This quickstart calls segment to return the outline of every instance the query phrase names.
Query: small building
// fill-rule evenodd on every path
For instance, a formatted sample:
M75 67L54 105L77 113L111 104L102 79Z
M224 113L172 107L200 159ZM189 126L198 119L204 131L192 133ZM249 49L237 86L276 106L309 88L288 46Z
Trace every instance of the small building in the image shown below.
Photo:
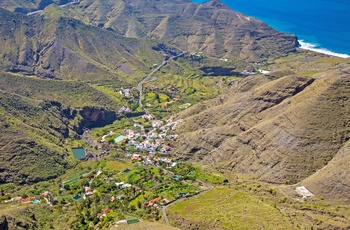
M165 205L171 202L169 201L171 200L169 200L165 198L162 200L162 204Z
M114 184L117 186L118 187L124 184L124 182L118 182Z
M147 206L152 206L158 202L162 199L161 197L157 197L157 198L150 200L150 203L149 201Z
M126 183L122 185L121 188L122 189L128 188L132 186L133 185L129 184Z
M141 161L142 160L142 156L138 154L133 154L133 156L131 158L132 161Z
M158 128L162 126L163 124L164 123L160 120L156 120L152 122L152 127L154 128Z
M295 191L303 197L303 199L307 199L306 198L314 196L310 191L303 186L298 186L300 187L296 187Z

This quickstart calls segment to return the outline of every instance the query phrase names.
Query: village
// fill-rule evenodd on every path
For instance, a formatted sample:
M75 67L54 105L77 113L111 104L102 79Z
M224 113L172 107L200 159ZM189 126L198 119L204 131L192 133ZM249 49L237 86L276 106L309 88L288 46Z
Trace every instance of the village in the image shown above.
M120 129L108 131L98 139L98 143L110 145L122 152L116 160L113 156L106 156L102 159L97 159L90 161L81 161L80 165L90 165L80 172L67 173L67 177L57 179L55 185L22 193L18 196L3 201L3 203L10 204L16 203L23 204L48 205L52 207L60 206L67 210L77 210L83 214L81 222L86 223L92 222L102 226L106 223L113 221L116 225L137 223L143 219L150 220L159 220L164 215L163 210L167 205L179 199L192 196L209 189L199 178L212 178L209 174L187 163L172 160L172 146L177 137L173 132L183 120L174 120L171 116L164 120L158 120L153 114L144 114L136 120L136 118L130 118L128 125ZM216 182L221 182L222 178L213 177ZM94 206L93 212L89 211Z
M17 196L11 197L4 193L2 203L8 205L33 205L39 207L46 205L54 209L58 208L64 213L74 219L68 226L78 229L82 226L93 226L100 229L110 226L128 225L144 221L158 221L162 219L167 223L167 206L181 199L185 199L213 189L216 185L223 186L229 182L223 176L206 171L190 163L175 160L172 151L178 136L174 133L178 125L182 123L183 119L175 120L171 115L159 119L149 112L139 117L126 118L106 127L87 131L89 135L94 141L87 144L98 143L89 147L94 148L103 145L109 147L102 151L118 151L117 155L107 154L100 158L88 159L80 161L79 165L61 177L53 181L50 186L35 185L34 189L17 192ZM298 186L294 191L300 195L296 198L301 202L314 196L303 186Z
M157 166L164 162L168 168L174 167L177 163L169 158L171 155L171 151L173 146L172 142L177 140L177 135L173 133L177 126L183 122L183 119L181 119L174 121L172 116L168 119L164 121L155 119L157 118L152 114L145 114L141 116L146 126L137 121L133 122L132 127L127 127L119 131L120 132L110 131L99 140L100 144L105 142L109 136L109 140L122 150L129 152L131 152L125 155L133 161L141 162L146 165L152 165Z

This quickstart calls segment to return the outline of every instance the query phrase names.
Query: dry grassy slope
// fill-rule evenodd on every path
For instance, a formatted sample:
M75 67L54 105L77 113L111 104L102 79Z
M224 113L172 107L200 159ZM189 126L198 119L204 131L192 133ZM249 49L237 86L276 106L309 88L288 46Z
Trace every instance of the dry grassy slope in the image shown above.
M107 1L101 0L84 0L77 6L72 6L67 10L76 18L100 27L111 29L122 35L129 37L138 37L149 36L172 44L179 48L193 52L201 51L209 56L242 59L248 61L255 61L278 56L295 51L296 41L296 37L292 35L286 35L272 29L264 23L231 10L219 1L215 0L202 4L196 4L186 0L178 0L174 1L168 0L157 1L151 0L140 1L130 0Z
M170 226L171 225L162 224L158 222L152 222L142 221L142 222L134 224L128 224L130 225L124 224L123 224L111 227L110 230L178 230L180 229Z
M331 161L323 168L318 171L314 174L302 181L301 184L305 186L316 195L325 197L326 198L343 198L350 199L350 179L349 175L350 163L350 142L348 141L337 153Z
M101 80L128 81L135 81L144 75L142 71L147 72L149 63L159 62L163 59L157 52L151 49L153 43L143 40L122 37L110 32L94 27L86 25L76 20L64 18L46 19L39 17L12 13L6 10L0 9L0 38L1 68L9 71L65 79L77 79L93 81ZM146 56L143 55L147 55L148 65L140 60ZM125 72L121 66L128 67L130 71Z
M331 161L349 138L350 127L348 123L350 116L350 107L347 101L350 96L350 74L337 70L332 70L323 78L314 79L292 75L287 76L271 81L265 76L257 76L246 78L231 89L229 93L209 102L205 102L186 111L178 116L186 118L186 122L177 130L181 135L177 150L182 157L200 160L219 169L228 169L234 172L253 174L261 180L276 183L293 183L298 182L311 175ZM201 113L199 107L207 107Z

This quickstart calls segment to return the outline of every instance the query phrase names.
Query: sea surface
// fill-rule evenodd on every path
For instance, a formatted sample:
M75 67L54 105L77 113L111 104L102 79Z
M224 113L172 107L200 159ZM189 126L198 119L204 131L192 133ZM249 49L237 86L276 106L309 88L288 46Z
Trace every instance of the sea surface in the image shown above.
M254 17L266 23L277 30L287 33L291 33L297 35L301 48L313 50L315 51L345 58L350 57L350 0L220 0L232 9L246 15ZM192 1L198 3L207 2L202 0L194 0Z

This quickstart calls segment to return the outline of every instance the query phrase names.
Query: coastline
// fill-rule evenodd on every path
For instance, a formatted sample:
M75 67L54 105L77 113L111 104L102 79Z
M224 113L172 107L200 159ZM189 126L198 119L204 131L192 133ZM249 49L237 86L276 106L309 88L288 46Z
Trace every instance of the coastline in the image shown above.
M333 2L326 7L321 4L316 7L314 4L308 4L301 8L297 5L292 5L290 9L281 7L291 1L291 0L283 2L275 0L271 3L267 4L262 0L255 1L254 5L243 0L237 0L237 4L233 4L230 0L220 0L231 9L237 11L261 21L278 31L284 33L295 34L298 38L299 45L298 48L320 53L341 58L350 58L349 40L350 36L350 26L348 25L344 27L344 22L341 26L341 32L338 25L334 30L335 22L343 22L350 18L347 13L339 13L339 9L344 9L344 3L340 2ZM200 4L213 0L190 0L194 3ZM336 17L333 22L330 22L329 17ZM330 15L329 12L338 12L337 15ZM280 8L276 10L276 3ZM295 13L298 13L299 17L295 17ZM314 15L318 15L317 20L316 21ZM310 9L313 12L310 17ZM331 0L326 0L329 4ZM347 47L344 49L338 47L340 47ZM321 33L317 31L322 31Z
M338 53L331 51L325 48L319 47L318 48L316 44L308 43L302 40L298 40L299 45L298 48L306 50L309 50L315 52L322 53L328 55L337 57L342 58L350 58L350 55L346 54Z

